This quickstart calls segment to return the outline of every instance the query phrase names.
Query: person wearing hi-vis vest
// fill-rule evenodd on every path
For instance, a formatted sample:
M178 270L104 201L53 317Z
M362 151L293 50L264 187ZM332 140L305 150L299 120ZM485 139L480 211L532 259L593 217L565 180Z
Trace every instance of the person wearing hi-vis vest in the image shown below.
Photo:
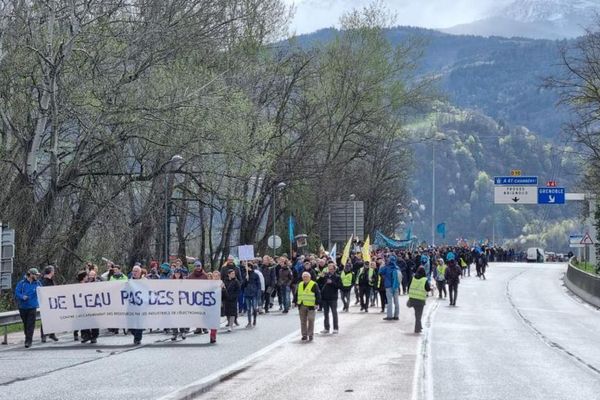
M445 276L446 266L442 258L438 258L436 268L434 271L434 276L436 283L439 298L441 299L443 293L443 298L446 298L447 294L446 285L446 280Z
M315 281L311 280L310 272L302 272L302 281L298 283L294 297L294 305L298 306L300 319L302 340L304 341L308 340L312 341L314 334L315 306L320 303L320 291L318 286Z
M340 275L342 286L340 290L341 292L341 297L343 305L342 312L348 312L349 310L351 289L352 289L354 277L354 273L352 271L352 266L348 263L344 268Z
M425 269L423 266L419 266L411 281L408 294L409 299L407 305L414 308L415 312L415 333L422 333L422 328L421 320L424 307L426 302L427 294L431 289L426 275Z

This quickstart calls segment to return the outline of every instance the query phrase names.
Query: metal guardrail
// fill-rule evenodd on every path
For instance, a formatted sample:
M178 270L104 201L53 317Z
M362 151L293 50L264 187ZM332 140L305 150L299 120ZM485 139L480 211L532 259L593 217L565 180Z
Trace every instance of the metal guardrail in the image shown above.
M7 345L8 343L7 339L8 333L8 326L13 324L22 322L19 311L10 311L6 312L0 313L0 327L4 327L4 333L3 338L2 345ZM36 317L36 321L40 319L40 315L38 310Z

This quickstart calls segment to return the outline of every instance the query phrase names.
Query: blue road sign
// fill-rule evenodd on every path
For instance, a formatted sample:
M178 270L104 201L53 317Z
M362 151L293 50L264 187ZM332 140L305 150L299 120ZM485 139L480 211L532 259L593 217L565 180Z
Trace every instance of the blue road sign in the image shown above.
M565 188L549 187L545 187L543 188L538 188L538 204L565 204Z
M494 177L494 181L495 185L509 185L507 186L516 185L538 185L538 178L529 176L530 177L512 177L508 176L504 177L500 176L501 177Z

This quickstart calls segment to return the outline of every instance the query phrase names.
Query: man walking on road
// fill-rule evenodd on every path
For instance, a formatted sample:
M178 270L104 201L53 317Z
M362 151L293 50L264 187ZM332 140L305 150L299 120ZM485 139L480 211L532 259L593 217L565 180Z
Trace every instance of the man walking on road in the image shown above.
M349 264L347 264L342 271L340 276L342 285L341 290L341 296L343 304L343 312L348 312L350 304L350 296L354 278L354 275L352 271L352 266Z
M54 286L55 284L53 279L55 272L54 266L50 265L45 267L43 271L44 274L41 280L41 285L45 287L46 286ZM44 327L40 325L41 338L41 342L44 343L46 342L48 337L54 341L58 341L59 340L54 333L48 335L44 334L43 328Z
M33 334L35 329L36 315L36 311L39 305L36 289L42 285L38 278L40 274L36 268L30 268L23 279L19 281L15 289L15 297L17 301L20 315L23 323L25 338L25 347L29 348L32 343Z
M383 320L399 320L399 298L398 300L401 278L399 275L399 270L396 263L398 257L391 255L388 260L388 263L380 269L379 273L383 279L386 292L387 306L387 315Z
M447 255L447 267L445 273L446 280L448 284L448 288L450 301L450 306L456 306L457 292L461 274L462 274L461 268L456 262L454 253L450 252Z
M301 328L302 340L304 341L308 340L312 341L314 334L315 306L321 302L319 288L315 281L311 280L310 272L302 272L302 281L298 283L294 298L294 305L298 305Z
M324 329L321 333L326 334L330 333L330 329L329 313L331 309L333 323L333 334L339 333L337 305L338 297L338 291L341 287L341 279L336 273L336 267L334 261L330 261L327 265L327 271L323 277L319 278L319 286L321 290L321 303L324 313Z
M424 307L426 302L427 294L431 289L427 278L425 269L423 266L419 266L411 281L408 294L409 298L408 306L414 308L415 312L415 333L422 333L422 323L421 321Z

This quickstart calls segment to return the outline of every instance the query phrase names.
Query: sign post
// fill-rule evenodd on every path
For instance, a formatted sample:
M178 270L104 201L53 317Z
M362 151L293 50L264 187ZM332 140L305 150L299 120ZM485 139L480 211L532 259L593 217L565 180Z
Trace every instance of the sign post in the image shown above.
M0 246L0 291L4 289L10 290L12 287L12 278L15 250L15 231L0 223L0 239L1 237Z

